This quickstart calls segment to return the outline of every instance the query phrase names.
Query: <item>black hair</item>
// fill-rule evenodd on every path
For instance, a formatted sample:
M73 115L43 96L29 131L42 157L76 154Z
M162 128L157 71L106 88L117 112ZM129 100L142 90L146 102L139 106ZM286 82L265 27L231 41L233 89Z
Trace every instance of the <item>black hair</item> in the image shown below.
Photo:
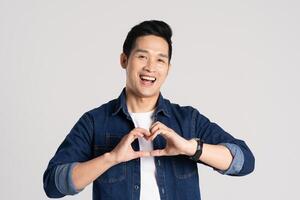
M136 39L139 37L149 35L153 35L161 37L168 43L168 47L169 51L168 52L169 62L170 62L172 54L172 43L171 39L172 35L172 30L170 26L166 23L162 21L154 20L150 20L148 21L144 21L134 26L128 33L123 45L123 54L124 52L127 57L129 57L131 52L134 47Z

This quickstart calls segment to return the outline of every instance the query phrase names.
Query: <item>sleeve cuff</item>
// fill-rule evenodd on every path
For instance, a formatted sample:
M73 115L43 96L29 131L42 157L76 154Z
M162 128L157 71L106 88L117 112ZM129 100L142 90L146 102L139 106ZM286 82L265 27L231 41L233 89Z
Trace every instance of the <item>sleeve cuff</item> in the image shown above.
M220 143L220 145L222 145L228 148L230 151L233 157L233 159L228 169L226 170L215 170L224 175L233 175L238 174L241 170L243 166L244 162L244 155L242 151L238 145L230 143Z
M78 190L76 189L73 182L72 177L72 171L76 164L79 164L76 162L72 163L63 164L58 166L57 167L55 173L55 184L57 188L59 191L60 192L65 195L74 195L82 191L84 189Z

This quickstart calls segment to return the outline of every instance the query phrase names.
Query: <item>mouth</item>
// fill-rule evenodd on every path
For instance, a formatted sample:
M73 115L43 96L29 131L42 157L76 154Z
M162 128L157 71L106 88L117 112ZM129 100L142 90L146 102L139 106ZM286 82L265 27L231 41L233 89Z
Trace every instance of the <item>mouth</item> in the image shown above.
M156 77L144 75L140 75L140 77L139 75L140 79L144 85L151 85L156 81Z

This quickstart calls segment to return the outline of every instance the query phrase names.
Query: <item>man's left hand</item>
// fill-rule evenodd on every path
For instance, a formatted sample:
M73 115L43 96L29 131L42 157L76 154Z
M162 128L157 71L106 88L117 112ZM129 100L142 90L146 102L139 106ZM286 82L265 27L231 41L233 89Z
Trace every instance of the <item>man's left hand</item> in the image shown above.
M163 136L166 140L166 147L163 149L157 149L150 152L151 157L152 156L168 156L181 155L179 154L191 156L195 153L197 147L197 143L194 139L188 140L182 137L173 130L168 127L162 123L158 121L157 121L150 127L150 131L151 135L146 139L153 141L159 134Z

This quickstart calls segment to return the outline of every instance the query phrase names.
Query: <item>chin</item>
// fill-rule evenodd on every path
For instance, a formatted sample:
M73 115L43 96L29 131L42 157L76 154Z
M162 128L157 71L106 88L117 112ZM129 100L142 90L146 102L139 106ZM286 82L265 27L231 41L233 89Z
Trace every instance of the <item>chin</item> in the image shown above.
M142 90L138 93L140 93L142 97L150 97L157 96L159 93L159 91L155 91L151 90L151 91L148 89L140 89Z
M141 86L135 87L130 87L126 86L129 91L134 95L144 98L147 98L157 96L159 95L160 89L158 88L146 88Z

